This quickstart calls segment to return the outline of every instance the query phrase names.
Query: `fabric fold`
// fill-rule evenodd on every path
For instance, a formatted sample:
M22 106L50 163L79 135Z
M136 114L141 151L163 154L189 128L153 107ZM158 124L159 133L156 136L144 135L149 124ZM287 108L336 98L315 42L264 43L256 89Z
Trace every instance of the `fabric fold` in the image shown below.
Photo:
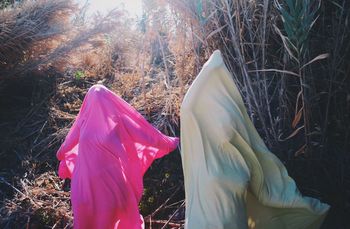
M225 65L219 50L216 50L203 67L186 94L181 106L181 152L185 181L186 209L186 218L185 229L242 229L246 228L265 229L313 229L319 228L330 206L316 199L302 196L293 179L289 176L285 167L279 159L269 151L256 130L248 115L241 96L228 70Z
M62 178L71 178L71 197L74 219L74 229L83 229L106 229L110 228L119 229L139 229L143 227L143 221L139 213L138 206L143 190L143 176L154 160L163 156L176 149L179 139L175 137L170 137L163 134L144 119L144 117L125 101L104 86L100 85L94 85L89 90L85 97L79 113L63 143L57 153L57 157L60 161L58 174Z

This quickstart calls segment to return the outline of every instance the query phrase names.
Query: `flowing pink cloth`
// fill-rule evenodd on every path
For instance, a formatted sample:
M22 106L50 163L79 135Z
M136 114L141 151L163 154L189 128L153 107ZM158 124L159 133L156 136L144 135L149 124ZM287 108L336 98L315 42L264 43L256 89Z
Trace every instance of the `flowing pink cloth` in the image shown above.
M60 162L58 174L62 178L71 178L71 200L73 209L75 229L139 229L143 227L143 220L139 213L138 206L143 190L143 175L154 160L163 156L174 150L179 142L179 138L164 135L149 123L132 107L125 101L102 85L93 85L85 97L80 111L64 142L56 154Z

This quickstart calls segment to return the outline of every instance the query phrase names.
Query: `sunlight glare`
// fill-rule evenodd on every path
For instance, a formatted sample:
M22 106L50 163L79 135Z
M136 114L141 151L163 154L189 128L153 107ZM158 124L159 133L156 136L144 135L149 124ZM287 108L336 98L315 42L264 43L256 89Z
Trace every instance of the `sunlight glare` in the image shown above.
M89 8L92 13L96 12L105 13L117 7L124 9L131 15L129 16L136 16L140 17L142 13L142 0L79 0L77 1L81 4L85 4L87 1L89 4Z

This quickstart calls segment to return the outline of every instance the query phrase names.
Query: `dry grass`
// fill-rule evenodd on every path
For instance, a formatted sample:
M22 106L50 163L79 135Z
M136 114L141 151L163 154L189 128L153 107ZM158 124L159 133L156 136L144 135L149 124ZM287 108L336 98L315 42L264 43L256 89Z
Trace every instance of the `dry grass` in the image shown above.
M49 67L60 67L69 65L66 60L69 59L73 51L77 57L78 49L83 46L90 46L97 49L101 53L95 54L100 56L101 60L94 67L101 73L107 71L111 72L111 65L114 60L110 52L118 51L117 47L111 48L103 38L106 34L114 30L119 24L119 19L122 14L119 10L115 10L104 16L96 16L92 23L81 24L76 21L72 20L72 17L79 18L84 12L70 1L60 0L61 1L45 0L38 1L24 1L16 6L7 8L0 12L0 23L2 27L0 35L0 64L1 68L0 73L0 77L4 79L8 78L25 76L28 72Z
M1 10L0 15L0 22L1 26L0 33L0 51L1 55L0 60L1 68L0 77L6 77L15 73L19 72L21 67L28 65L35 57L32 55L41 55L41 52L36 53L30 51L33 46L36 42L42 41L53 38L65 32L65 28L63 26L73 14L75 7L71 1L61 0L56 1L48 0L42 0L40 1L25 1L21 4Z
M286 164L291 175L297 182L302 192L328 202L333 207L329 218L326 222L325 228L343 228L346 224L343 212L350 212L349 195L350 174L349 167L350 159L347 153L350 148L349 144L350 130L343 127L349 125L348 104L345 99L350 93L349 81L350 47L346 41L350 36L350 30L347 22L350 15L350 4L346 1L278 1L280 4L265 0L249 1L178 1L168 1L179 14L178 19L190 30L195 58L200 60L202 56L208 55L215 49L220 49L224 55L228 68L232 73L244 99L251 118L268 145Z
M31 181L25 178L20 180L20 186L17 188L8 183L8 185L12 186L15 192L14 198L6 200L4 204L0 209L2 217L2 221L7 223L2 225L5 228L10 228L17 227L14 225L25 225L26 228L39 228L45 225L52 225L52 228L72 228L72 219L71 208L69 200L70 198L70 193L61 189L63 182L56 176L54 172L47 172L42 174L33 181Z
M321 2L318 19L304 31L296 31L298 36L307 33L301 40L305 46L302 52L299 42L282 21L282 13L272 1L263 0L251 1L204 1L186 0L164 1L158 0L148 1L145 14L136 30L131 29L129 22L118 10L104 18L97 18L94 24L80 23L72 24L67 31L54 26L56 18L67 18L75 9L65 1L40 0L35 2L43 7L53 7L52 18L43 30L29 29L34 38L23 44L14 39L13 31L3 37L8 45L0 46L12 64L0 58L0 65L5 66L0 74L0 90L0 104L6 112L0 113L1 123L0 133L7 137L0 139L1 149L0 156L8 161L0 165L0 196L4 201L1 208L0 226L10 228L17 226L35 226L39 222L47 226L61 228L70 227L72 221L67 193L62 190L62 183L53 172L57 163L54 154L73 121L88 88L98 82L105 84L131 104L159 129L170 135L179 135L179 108L184 95L204 62L214 49L220 49L224 55L226 63L243 95L249 114L265 141L283 161L303 193L318 198L332 205L332 211L324 228L344 228L346 216L350 211L349 197L350 177L349 138L350 90L349 72L350 48L348 41L350 36L348 20L350 13L350 7L346 0ZM145 177L145 191L140 207L149 228L183 228L184 211L182 174L179 155L175 153L155 163ZM19 28L14 19L22 9L30 16L34 10L25 4L19 8L11 9L0 14L0 22L9 19L8 28ZM321 53L329 53L329 58L304 65ZM6 48L13 44L18 56L10 55ZM33 77L21 81L12 77L26 74ZM51 28L57 32L35 39ZM21 93L13 93L16 86L22 85ZM287 1L278 1L288 12ZM301 55L296 59L293 44ZM39 10L38 16L46 14ZM57 212L52 211L55 205Z

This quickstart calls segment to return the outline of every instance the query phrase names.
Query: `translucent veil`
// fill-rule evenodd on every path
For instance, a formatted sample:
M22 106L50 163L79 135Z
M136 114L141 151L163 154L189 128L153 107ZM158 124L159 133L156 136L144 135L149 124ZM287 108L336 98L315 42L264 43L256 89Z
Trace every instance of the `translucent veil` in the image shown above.
M79 113L64 142L57 153L57 157L60 161L59 172L60 178L72 178L71 189L75 228L108 228L112 225L119 229L129 229L140 228L140 216L138 212L138 203L141 199L143 188L143 175L154 160L161 157L174 150L179 142L179 138L166 136L146 121L144 117L125 101L102 85L96 85L91 87L85 97Z

